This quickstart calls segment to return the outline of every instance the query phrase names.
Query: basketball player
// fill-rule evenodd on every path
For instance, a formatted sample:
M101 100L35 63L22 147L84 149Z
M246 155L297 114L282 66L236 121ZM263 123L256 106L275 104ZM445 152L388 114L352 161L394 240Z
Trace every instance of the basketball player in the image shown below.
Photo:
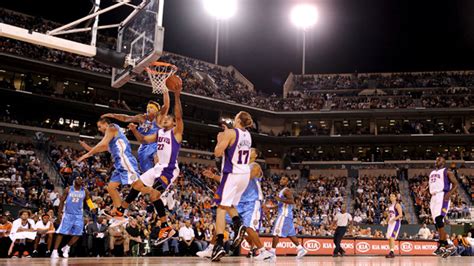
M386 258L395 258L394 252L395 242L398 236L401 225L401 221L403 217L403 214L401 206L397 201L397 197L394 193L390 193L390 198L391 204L388 209L389 214L387 218L387 222L388 226L387 231L387 238L389 239L389 243L390 251Z
M274 257L276 256L276 248L279 242L279 237L288 237L294 244L297 248L297 258L300 259L307 254L307 250L301 245L296 237L296 234L293 222L293 209L295 202L293 195L293 191L288 187L289 179L287 176L283 176L280 180L280 185L284 187L275 198L278 202L277 209L278 207L278 213L272 232L273 235L272 248L270 252L272 252Z
M261 213L261 206L263 199L263 194L260 183L263 177L263 172L260 166L256 161L259 153L257 149L253 148L252 147L249 162L251 171L249 184L241 197L241 199L237 207L237 211L242 218L248 236L247 239L250 247L256 247L259 253L259 255L254 259L259 260L265 260L271 258L272 254L265 249L257 233L260 225ZM210 258L212 255L212 251L215 244L211 243L206 250L196 253L200 257L205 257ZM219 182L220 182L220 176L216 175L209 170L205 170L203 173L206 177L211 178ZM250 252L253 252L252 248Z
M124 214L118 211L121 205L121 200L120 195L117 189L121 185L129 185L138 179L138 164L136 159L133 155L131 150L130 143L119 126L110 122L109 118L100 118L97 123L98 129L104 136L100 142L93 147L91 147L84 142L80 141L81 146L88 151L88 152L79 158L78 161L79 162L96 154L102 152L109 151L113 157L115 170L113 172L107 187L107 190L113 201L113 207L112 214L120 217Z
M216 242L211 259L213 261L219 261L221 257L225 255L224 244L224 232L226 225L226 212L232 218L234 234L233 247L239 247L243 239L246 229L241 220L237 211L236 207L240 201L241 196L248 186L250 174L250 168L249 163L252 140L250 132L246 129L253 125L253 120L249 113L242 111L235 116L233 124L235 128L226 130L217 134L217 144L214 151L215 157L223 157L221 174L222 174L221 180L217 190L214 196L215 203L218 205L216 213Z
M439 244L438 248L435 252L436 255L440 255L444 258L448 257L456 251L456 248L452 245L448 245L446 231L444 227L444 218L448 212L449 209L451 193L457 189L458 183L453 173L446 168L445 163L445 159L440 156L436 158L435 165L436 169L431 172L429 178L429 191L431 195L430 208L433 220L436 228L439 233Z
M177 76L173 76L168 79L172 79L171 83L173 87L168 89L174 91L175 102L174 113L174 117L170 115L165 115L162 120L162 127L156 133L144 136L139 133L135 124L130 124L129 128L140 143L157 143L157 147L156 156L158 160L154 167L142 174L139 179L132 183L131 189L125 200L119 209L121 213L127 208L131 202L135 200L140 193L146 194L150 194L150 199L156 210L161 221L161 228L158 238L155 242L156 245L160 244L174 235L174 230L168 225L165 207L163 202L161 196L175 181L179 175L178 156L183 136L184 127L180 97L182 86L182 80Z
M149 101L146 108L147 112L144 114L140 114L133 116L122 114L112 114L110 113L102 115L101 118L108 118L115 119L122 122L133 123L138 123L138 132L144 136L154 134L160 129L160 125L164 116L166 116L168 112L170 103L169 94L168 90L163 90L163 96L164 104L160 109L160 105L154 101ZM140 145L138 152L138 160L141 172L145 172L150 169L155 165L154 161L154 157L157 147L157 142L147 143Z
M68 243L61 249L64 258L68 258L70 247L75 244L82 235L84 227L83 210L84 201L91 210L96 209L90 197L88 190L84 188L82 177L78 176L74 181L73 186L67 187L64 192L60 200L58 219L61 221L56 233L58 234L54 245L54 249L51 255L51 258L59 258L58 249L64 235L68 235L72 236Z

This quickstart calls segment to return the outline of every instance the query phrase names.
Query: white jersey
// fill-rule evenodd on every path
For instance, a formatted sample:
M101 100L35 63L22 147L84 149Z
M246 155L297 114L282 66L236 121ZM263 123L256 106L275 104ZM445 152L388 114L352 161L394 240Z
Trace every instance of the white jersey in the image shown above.
M235 142L226 149L223 156L222 173L227 174L231 173L234 174L250 174L249 160L250 158L250 152L252 144L252 140L250 132L246 130L238 129L233 129L236 134Z
M395 217L399 215L398 210L396 208L396 204L391 204L389 207L389 219L395 218Z
M434 195L435 194L439 192L445 191L446 192L450 190L451 186L451 184L449 180L447 172L447 168L442 168L437 170L433 170L430 174L429 179L429 188L430 194Z
M178 163L177 159L180 148L180 144L175 138L174 133L174 129L169 130L165 131L165 129L160 129L157 133L157 150L156 155L158 159L157 165L164 169L164 172L169 172L171 173L174 169L178 167Z

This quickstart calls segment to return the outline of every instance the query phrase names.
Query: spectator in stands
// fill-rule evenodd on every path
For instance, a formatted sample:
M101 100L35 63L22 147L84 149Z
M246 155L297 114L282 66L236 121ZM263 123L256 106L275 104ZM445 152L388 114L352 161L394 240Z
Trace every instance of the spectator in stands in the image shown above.
M34 221L31 218L31 210L19 210L19 218L12 223L12 227L10 235L12 242L9 253L11 253L13 258L25 257L30 258L33 250L33 241L36 237L36 233Z
M206 249L208 245L208 241L207 243L205 239L206 238L205 233L205 225L198 220L194 226L195 241L197 246L197 251L202 251ZM200 217L194 216L198 218Z
M9 236L12 228L12 223L8 220L6 215L1 213L0 218L0 258L6 258L8 255L8 251L10 247L11 243L11 240Z
M55 229L53 223L51 222L49 214L44 213L39 221L36 222L35 227L37 234L34 244L33 256L39 256L38 248L40 244L47 246L43 250L42 255L48 257L52 254L50 253L52 245Z
M141 228L138 225L137 219L132 218L131 220L130 218L128 225L125 230L126 232L125 242L126 242L123 246L128 248L125 248L125 252L128 256L127 251L131 250L131 255L135 257L139 255L140 251L140 246L143 242L142 238L143 232Z
M114 226L109 226L108 230L109 240L109 256L113 256L117 255L117 253L116 248L123 249L123 253L126 254L128 251L128 246L124 246L126 245L125 237L126 239L125 227L122 225L118 225Z
M194 230L191 226L190 220L186 220L184 226L183 224L179 230L179 236L180 240L179 245L179 249L181 253L181 255L188 256L193 256L196 252L196 244L194 240L195 239L195 235Z
M88 224L86 228L86 232L90 240L90 250L93 250L92 255L100 257L101 256L105 256L106 240L108 236L108 228L106 218L105 220L103 216L99 216L96 222L92 221Z
M429 229L426 224L423 224L421 228L419 230L417 236L421 239L429 239L431 233Z

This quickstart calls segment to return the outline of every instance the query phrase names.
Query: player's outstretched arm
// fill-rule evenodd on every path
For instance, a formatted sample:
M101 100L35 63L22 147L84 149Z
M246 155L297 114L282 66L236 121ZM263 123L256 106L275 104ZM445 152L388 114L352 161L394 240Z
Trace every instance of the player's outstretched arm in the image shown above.
M176 126L174 130L175 139L180 143L181 143L184 130L184 126L183 117L182 107L180 98L180 94L182 89L182 84L181 79L174 91L175 106L174 109Z
M207 169L202 172L202 173L205 177L215 180L215 181L220 183L221 177L222 176L212 173L214 172L208 169Z
M117 132L116 128L112 126L109 126L106 131L104 136L100 142L98 143L91 149L85 154L78 159L78 163L98 153L103 152L108 150L108 145L109 143L113 138Z
M226 148L227 148L232 140L235 139L235 131L232 129L227 129L223 132L218 133L217 138L217 144L214 151L214 155L217 157L222 157Z
M93 148L90 146L85 142L81 140L80 142L79 140L79 144L87 151L89 151Z
M157 117L157 123L159 127L164 117L168 114L170 106L170 102L169 91L167 90L166 89L163 93L163 104Z
M152 134L145 136L139 133L137 129L137 125L132 123L128 125L128 128L133 134L139 143L145 144L152 143L157 141L157 134Z
M109 118L117 120L122 122L131 123L143 123L145 119L144 115L142 114L140 114L132 116L123 114L108 113L101 115L101 118Z

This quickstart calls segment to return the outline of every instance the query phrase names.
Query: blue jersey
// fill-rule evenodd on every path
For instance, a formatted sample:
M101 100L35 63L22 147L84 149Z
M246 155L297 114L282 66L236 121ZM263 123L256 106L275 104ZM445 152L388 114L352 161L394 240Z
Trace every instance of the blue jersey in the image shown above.
M293 218L293 209L294 205L292 204L287 204L279 201L278 204L278 214L279 216L282 215L286 217ZM284 191L289 188L283 188L279 193L279 197L285 200L286 198L284 195Z
M262 171L260 170L259 176L251 178L253 177L251 177L248 185L246 189L242 194L240 202L253 202L259 200L263 200L263 194L260 183L261 183L263 175ZM258 165L256 162L254 162L250 164L250 168L251 170Z
M131 173L138 174L138 164L136 158L132 155L130 144L128 140L119 126L115 124L111 124L116 128L118 132L116 136L109 142L109 151L113 158L114 162L114 166L117 171L125 171Z
M86 194L84 189L82 186L81 189L76 191L74 188L74 186L70 186L68 195L65 202L64 208L64 212L65 214L78 215L83 215L83 205Z
M156 120L150 121L149 120L145 118L145 122L144 123L140 123L137 129L140 134L145 136L157 133L157 131L161 128L156 124ZM145 143L144 145L146 145ZM146 115L145 116L146 118Z

